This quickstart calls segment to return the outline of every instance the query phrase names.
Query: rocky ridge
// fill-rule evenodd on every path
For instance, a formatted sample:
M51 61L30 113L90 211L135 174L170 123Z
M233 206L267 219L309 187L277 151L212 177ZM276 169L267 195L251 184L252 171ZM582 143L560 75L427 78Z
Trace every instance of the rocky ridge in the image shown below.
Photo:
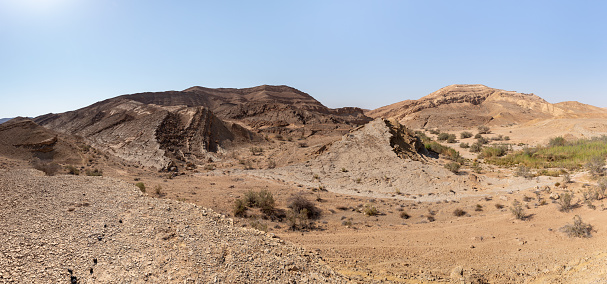
M480 84L472 85L464 85L460 84L445 87L417 100L409 100L382 107L365 113L374 118L378 117L395 119L410 127L417 128L468 128L480 125L500 125L524 123L536 120L543 120L556 117L579 117L589 113L599 114L607 117L607 112L599 108L577 103L574 108L570 108L570 104L563 103L559 104L552 104L533 94L528 94L491 88Z

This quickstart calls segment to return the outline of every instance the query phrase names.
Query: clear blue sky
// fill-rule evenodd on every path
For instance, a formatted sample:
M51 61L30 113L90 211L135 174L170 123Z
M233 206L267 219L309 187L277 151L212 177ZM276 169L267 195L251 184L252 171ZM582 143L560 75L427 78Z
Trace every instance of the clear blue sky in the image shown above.
M126 0L0 0L0 117L35 116L50 112L62 112L86 106L100 100L123 94L150 91L180 90L197 85L209 87L250 87L263 84L288 85L308 93L329 107L356 106L370 109L407 99L416 99L447 85L458 83L479 83L496 88L536 94L553 103L572 100L607 108L607 1L339 1L186 1Z

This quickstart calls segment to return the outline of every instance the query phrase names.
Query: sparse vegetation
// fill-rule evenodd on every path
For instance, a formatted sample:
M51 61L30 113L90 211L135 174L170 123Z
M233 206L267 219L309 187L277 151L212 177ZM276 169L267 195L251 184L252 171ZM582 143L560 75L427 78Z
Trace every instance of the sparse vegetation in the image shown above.
M444 141L448 139L449 137L449 133L440 133L439 135L438 133L437 140L440 141Z
M401 213L400 211L400 218L407 219L409 219L411 217L406 211L402 211Z
M479 204L476 204L475 209L475 211L483 211L483 206Z
M496 157L485 160L489 163L501 166L506 166L523 165L530 168L544 169L547 168L562 168L570 170L580 169L585 165L590 172L596 176L602 175L604 171L605 161L604 157L607 157L607 135L590 139L582 139L575 141L566 142L562 145L532 148L526 147L519 151L500 157Z
M262 154L263 152L263 148L259 147L251 147L250 150L252 154L253 155L257 156Z
M68 174L74 175L78 175L80 174L80 170L74 166L72 165L68 165L65 167L68 172Z
M363 211L365 215L370 216L375 216L379 214L379 212L376 208L376 207L370 204L366 204Z
M246 202L241 199L236 199L234 203L233 212L234 216L237 217L245 217L247 209Z
M551 138L548 145L549 145L549 147L565 146L566 142L566 141L562 136L558 136L560 137Z
M479 134L487 134L491 133L490 128L488 126L482 125L480 127L479 125L477 129Z
M495 205L496 209L503 209L504 207L505 206L499 203L496 203Z
M526 219L526 215L523 208L521 203L518 201L516 200L515 199L510 208L511 213L513 214L515 218L520 220L524 220Z
M146 192L146 188L143 182L139 182L134 185L137 186L140 190L143 194L144 193Z
M303 212L305 212L307 218L314 219L318 218L321 214L321 210L317 207L316 207L314 203L306 198L302 194L298 194L290 198L288 208L292 209L295 213L300 214Z
M446 164L445 163L445 168L452 172L456 174L458 173L461 166L459 163L454 162L450 162Z
M460 138L463 139L469 138L473 136L474 135L470 132L466 131L460 133Z
M453 215L459 217L464 216L468 213L467 212L460 208L458 208L453 211Z
M482 158L487 158L500 157L506 154L507 150L507 147L503 145L497 145L499 146L487 147L486 147L481 150L481 154Z
M461 142L463 143L460 143L459 147L460 145L460 147L466 149L464 148L468 148L470 147L469 143L465 142Z
M458 152L454 149L440 144L440 143L433 141L430 142L425 144L426 149L444 156L448 159L457 162L463 162L463 158L461 157L459 152Z
M90 169L86 170L86 175L89 176L102 176L103 174L102 170L96 169Z
M558 198L559 211L564 212L568 212L573 208L574 204L572 203L573 197L573 193L567 192L562 194L561 194L559 200Z
M263 189L257 192L250 190L245 193L244 202L245 206L251 207L260 208L263 213L269 216L274 213L275 205L275 201L272 193L268 190Z
M593 226L589 224L583 222L580 216L576 215L573 219L573 224L568 224L560 229L570 237L587 238L588 238L592 236L591 234L593 230Z
M527 179L531 179L533 176L531 172L527 167L523 165L519 165L516 170L515 169L514 175L518 177L523 177Z
M157 184L154 188L154 191L156 195L161 196L162 194L162 186L158 185Z

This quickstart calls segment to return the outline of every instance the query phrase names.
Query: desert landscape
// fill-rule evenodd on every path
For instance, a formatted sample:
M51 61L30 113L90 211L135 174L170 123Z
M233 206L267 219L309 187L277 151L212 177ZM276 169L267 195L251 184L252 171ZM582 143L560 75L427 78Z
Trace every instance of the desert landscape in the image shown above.
M407 100L371 110L353 107L329 108L309 94L289 86L264 85L250 88L209 88L197 86L178 91L137 93L114 97L71 111L29 118L19 117L0 123L0 283L484 283L607 283L607 180L604 161L607 156L607 109L571 101L552 104L536 95L496 89L481 84L456 84Z

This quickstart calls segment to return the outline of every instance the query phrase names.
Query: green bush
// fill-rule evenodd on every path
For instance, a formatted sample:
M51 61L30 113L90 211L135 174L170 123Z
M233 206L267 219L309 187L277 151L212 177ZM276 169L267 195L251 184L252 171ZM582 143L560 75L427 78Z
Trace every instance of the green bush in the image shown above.
M300 214L303 212L305 212L307 218L314 219L318 218L321 214L321 210L316 207L314 203L306 198L302 194L298 194L290 198L288 208L292 209L295 213Z
M444 167L450 171L456 174L458 173L461 166L459 163L454 162L450 162L446 164L445 165Z
M243 202L245 206L251 207L260 208L263 213L267 215L270 215L274 213L275 205L275 201L272 193L268 190L263 189L257 192L251 190L245 193L245 196Z
M460 133L460 138L463 139L469 138L473 136L474 135L470 132L466 131Z
M479 134L487 134L491 133L490 128L488 126L482 125L480 127L479 125L477 129Z
M500 157L505 155L507 151L507 147L502 145L498 145L500 146L486 147L481 150L481 155L483 158L487 158Z
M140 190L140 191L144 193L146 192L146 188L143 182L139 182L134 185L137 186Z
M447 133L441 133L437 136L437 140L440 141L444 141L448 139L450 135Z
M234 203L233 212L234 216L237 217L242 217L246 216L247 207L245 201L241 199L236 199Z

